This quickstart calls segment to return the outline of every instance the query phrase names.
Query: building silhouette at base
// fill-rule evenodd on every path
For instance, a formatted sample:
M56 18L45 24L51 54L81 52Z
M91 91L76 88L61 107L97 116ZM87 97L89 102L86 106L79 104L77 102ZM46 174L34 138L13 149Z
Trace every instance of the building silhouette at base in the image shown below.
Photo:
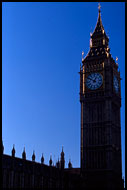
M90 35L90 49L85 58L83 57L84 53L82 53L82 64L80 67L80 92L81 114L81 161L80 168L73 168L70 160L68 164L68 168L65 168L65 161L63 147L62 149L60 161L58 161L55 166L52 163L52 159L50 156L49 166L45 165L43 154L40 163L35 162L35 154L33 151L32 161L26 160L25 148L22 154L22 158L15 158L15 148L12 149L12 156L2 154L3 188L18 188L25 189L23 188L58 189L70 189L72 188L88 190L89 189L120 190L124 190L124 182L122 178L121 140L121 127L120 116L121 100L120 71L118 71L118 59L114 60L110 54L109 39L105 32L104 28L102 24L100 6L99 4L98 10L99 8L97 23L93 33Z
M15 157L15 150L13 146L12 152L12 156L7 155L3 154L2 157L2 165L3 189L18 189L16 188L23 189L27 188L40 189L67 189L76 187L78 188L80 184L80 168L74 168L73 170L71 162L69 160L68 167L69 168L65 168L64 165L65 162L63 149L62 149L60 162L59 159L55 166L54 167L52 163L52 159L50 156L49 165L49 166L44 164L44 158L42 154L41 163L39 163L35 162L35 154L33 151L32 160L33 161L26 160L26 156L25 149L22 154L22 158L19 158Z

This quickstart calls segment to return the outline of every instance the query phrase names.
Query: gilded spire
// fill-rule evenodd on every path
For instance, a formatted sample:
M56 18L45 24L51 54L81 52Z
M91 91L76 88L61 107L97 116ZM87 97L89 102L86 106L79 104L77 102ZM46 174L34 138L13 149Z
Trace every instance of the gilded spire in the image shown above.
M101 9L100 11L101 7L100 3L98 3L98 9L100 14L101 11Z
M105 54L108 58L110 55L110 50L108 46L109 40L109 38L108 38L104 29L104 27L102 23L101 14L101 6L99 2L98 5L98 15L97 22L95 26L95 28L93 32L94 33L90 33L90 49L87 55L83 60L82 62L83 62L90 57L90 58L96 56L104 55Z
M98 45L107 45L108 47L108 42L109 40L105 32L104 27L102 23L101 16L101 6L99 2L98 4L98 17L96 25L94 31L91 35L91 39L90 37L91 43L90 44L90 48L94 46L95 46L96 41L100 42L99 41L100 39L101 43L101 44ZM106 40L106 44L105 42Z
M98 22L96 23L100 23L97 25L99 25L103 28L102 22L101 19L101 6L99 2L98 4L98 11L99 13L98 18Z
M102 24L101 15L101 6L99 2L98 7L98 12L99 12L96 26L95 27L93 34L91 36L92 38L97 35L100 35L105 33L104 28Z

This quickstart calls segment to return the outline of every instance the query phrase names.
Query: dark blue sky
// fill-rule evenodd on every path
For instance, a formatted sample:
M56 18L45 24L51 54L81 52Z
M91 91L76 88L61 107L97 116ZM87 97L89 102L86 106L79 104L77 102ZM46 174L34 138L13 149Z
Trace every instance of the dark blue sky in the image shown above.
M10 155L13 144L15 144L17 158L21 156L24 146L26 150L27 158L30 161L34 149L35 150L36 160L39 163L43 152L47 165L51 154L55 164L64 146L66 167L70 157L72 162L73 167L80 167L80 113L79 90L79 74L81 59L81 54L83 50L86 56L89 49L90 32L93 32L97 21L98 13L98 2L62 3L20 3L10 2L12 3L2 3L2 125L2 136L5 149L5 153ZM101 2L101 9L102 22L106 32L109 36L109 45L111 49L111 53L114 59L118 56L118 61L122 79L121 84L122 101L121 114L122 136L122 152L123 176L124 174L124 169L125 131L125 3L112 2Z

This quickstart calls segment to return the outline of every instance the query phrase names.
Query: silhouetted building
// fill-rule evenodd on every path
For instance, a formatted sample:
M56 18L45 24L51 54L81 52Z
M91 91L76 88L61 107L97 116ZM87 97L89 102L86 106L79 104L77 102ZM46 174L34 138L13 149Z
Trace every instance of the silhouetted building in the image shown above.
M109 43L109 39L105 32L104 28L102 24L100 9L100 4L99 6L99 11L97 23L94 31L91 35L90 40L90 49L88 53L85 58L82 58L82 65L80 68L80 91L81 113L81 172L86 178L87 183L90 188L104 188L111 189L122 188L122 172L121 149L121 133L120 112L121 102L120 71L118 71L118 63L115 62L110 53Z
M121 144L121 129L120 114L121 100L120 71L118 71L118 63L111 57L109 45L109 39L105 32L101 19L100 4L97 23L94 31L90 37L90 50L84 59L82 52L82 64L80 67L80 92L81 114L81 163L80 168L73 168L70 159L68 164L68 168L65 168L65 158L62 146L61 158L57 162L55 167L53 164L52 158L50 155L49 166L44 164L44 156L41 157L41 163L35 162L35 152L33 152L32 161L26 160L26 156L25 147L22 155L22 159L15 157L15 150L14 145L12 151L12 157L4 154L2 156L3 184L3 188L37 188L46 189L44 188L68 189L72 188L88 190L88 189L123 190L124 188L124 184L122 178ZM2 151L4 151L4 147L2 143Z
M20 158L3 154L2 157L2 167L3 187L4 189L13 188L18 188L22 189L26 188L30 188L39 189L37 188L44 189L53 189L51 188L60 189L66 189L76 187L78 188L80 185L80 169L78 169L78 173L74 171L68 171L68 168L64 169L64 164L59 164L63 162L57 162L57 166L56 167L52 165L52 158L51 156L49 162L49 166L48 166L43 163L44 157L41 158L43 158L41 163L39 163L35 162L35 153L33 151L32 160L32 161L25 160L24 157ZM61 154L63 155L63 148Z

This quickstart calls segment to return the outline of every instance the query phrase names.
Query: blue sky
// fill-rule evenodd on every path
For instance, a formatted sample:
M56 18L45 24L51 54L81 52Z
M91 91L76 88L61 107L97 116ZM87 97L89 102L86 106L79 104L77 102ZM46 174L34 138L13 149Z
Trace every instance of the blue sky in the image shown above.
M36 160L39 163L43 152L46 164L48 164L51 154L55 165L63 146L65 154L65 162L66 168L70 157L73 167L80 167L80 113L79 90L79 74L81 59L81 53L83 50L86 56L89 49L90 34L94 29L97 21L98 13L98 2L48 3L36 2L32 3L18 2L12 2L8 3L2 3L2 137L6 154L11 154L13 144L15 144L17 158L21 156L24 146L26 150L27 159L30 160L34 149L35 150ZM118 61L121 74L121 90L122 100L121 115L122 137L122 154L123 176L125 176L124 170L125 166L124 158L125 154L125 77L125 3L119 2L101 2L101 12L102 22L106 32L109 36L109 44L113 58L118 57Z

